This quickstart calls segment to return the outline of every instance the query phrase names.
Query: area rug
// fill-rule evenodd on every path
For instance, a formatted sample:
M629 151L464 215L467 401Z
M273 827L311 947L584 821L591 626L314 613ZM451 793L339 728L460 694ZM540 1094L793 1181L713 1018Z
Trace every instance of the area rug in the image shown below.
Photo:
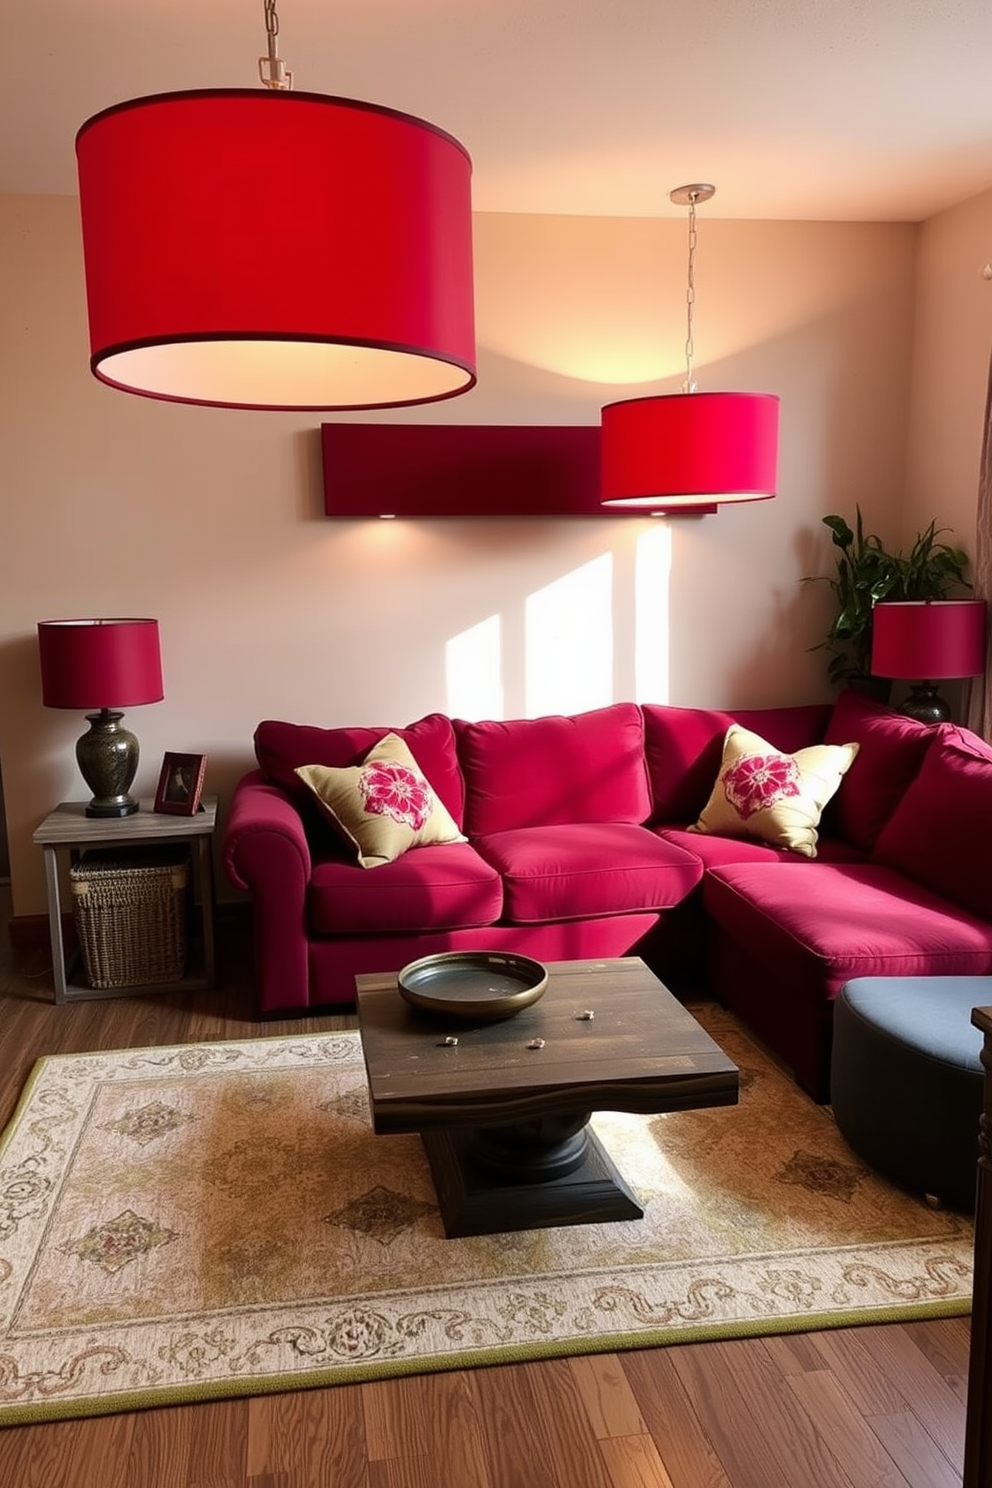
M809 1101L726 1012L708 1006L694 1010L742 1072L738 1106L649 1117L600 1112L593 1119L600 1138L645 1206L645 1219L446 1240L418 1136L374 1136L370 1125L359 1036L351 1032L57 1056L39 1061L0 1145L0 1425L63 1418L543 1357L968 1312L973 1236L971 1221L903 1194L868 1172L840 1139L829 1112Z

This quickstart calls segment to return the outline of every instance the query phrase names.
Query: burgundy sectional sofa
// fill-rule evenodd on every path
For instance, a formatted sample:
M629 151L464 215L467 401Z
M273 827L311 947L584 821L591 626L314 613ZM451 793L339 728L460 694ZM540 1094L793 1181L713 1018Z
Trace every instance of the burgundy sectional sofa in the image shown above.
M625 702L563 718L470 722L433 714L404 728L320 728L266 720L254 734L258 767L238 783L228 813L221 854L229 879L252 896L258 1011L274 1016L353 1002L356 973L393 971L419 956L457 949L506 949L548 960L640 954L674 989L715 996L748 1023L818 1100L828 1098L832 1001L847 980L862 976L978 975L992 973L992 749L962 727L919 725L849 690L834 703L734 712ZM818 744L858 744L857 755L821 816L815 858L749 838L689 831L706 805L719 773L725 735L735 721L787 755ZM400 735L465 839L415 848L368 870L323 819L295 768L306 765L355 766L387 732Z

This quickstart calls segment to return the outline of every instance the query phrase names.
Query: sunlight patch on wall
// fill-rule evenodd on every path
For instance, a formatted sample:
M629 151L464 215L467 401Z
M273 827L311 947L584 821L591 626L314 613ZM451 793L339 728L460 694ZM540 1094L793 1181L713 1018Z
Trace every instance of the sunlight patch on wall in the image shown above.
M635 556L634 600L635 609L634 654L636 701L668 703L670 687L670 580L672 561L672 528L669 522L659 520L638 537Z
M573 713L607 705L613 701L613 554L605 553L529 596L525 602L526 653L525 662L525 704L528 717L552 713Z
M621 701L668 702L670 689L670 580L672 568L672 527L667 521L645 521L639 534L627 531L617 537L614 546L528 595L515 597L502 613L494 614L448 639L445 646L446 711L452 716L473 720L579 713Z
M449 716L470 720L502 719L504 715L504 693L502 683L502 645L500 616L494 615L449 640L446 645L445 657L447 709Z

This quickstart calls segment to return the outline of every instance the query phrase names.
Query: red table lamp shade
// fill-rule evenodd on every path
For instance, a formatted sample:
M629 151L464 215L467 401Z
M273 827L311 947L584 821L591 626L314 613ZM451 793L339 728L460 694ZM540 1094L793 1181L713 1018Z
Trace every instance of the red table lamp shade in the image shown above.
M601 491L603 504L661 510L765 499L776 494L779 397L767 394L692 392L620 401L603 407L601 414Z
M160 652L158 621L151 619L81 619L39 622L38 629L44 706L82 710L127 707L160 701L164 696Z
M985 600L964 599L958 600L883 601L875 604L872 611L872 674L882 677L912 681L911 696L902 704L901 711L920 722L934 725L951 718L950 706L933 685L939 680L974 676L984 672L986 655L987 609Z
M76 758L81 772L93 795L85 814L96 817L122 817L137 811L139 803L129 795L139 761L139 744L134 734L121 725L123 707L158 702L164 696L157 620L143 618L50 620L38 624L43 704L48 707L88 710L89 730L76 741Z
M311 93L238 89L168 93L132 100L96 114L80 128L76 141L92 371L110 386L156 398L216 406L279 409L375 408L429 402L466 392L476 383L469 155L453 137L415 117L361 102Z
M923 601L885 601L875 604L872 613L872 674L887 678L931 681L962 678L980 674L985 666L987 617L985 601L976 599Z

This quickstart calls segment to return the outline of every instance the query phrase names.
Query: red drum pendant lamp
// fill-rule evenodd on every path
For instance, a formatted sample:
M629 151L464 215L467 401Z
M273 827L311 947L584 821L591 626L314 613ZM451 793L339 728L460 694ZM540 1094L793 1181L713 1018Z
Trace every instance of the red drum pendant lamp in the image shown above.
M264 0L269 53L258 63L265 88L174 92L139 98L107 108L80 127L76 143L92 371L108 385L151 398L233 408L329 410L413 405L457 396L475 385L470 156L452 136L417 117L370 104L321 94L291 92L292 76L277 55L275 0Z
M648 512L713 508L718 504L768 499L777 493L779 399L776 395L732 392L698 393L692 374L696 203L712 198L714 186L695 183L670 192L672 202L689 207L689 248L687 305L686 374L681 393L624 400L605 406L601 412L601 499L604 507L641 508Z

